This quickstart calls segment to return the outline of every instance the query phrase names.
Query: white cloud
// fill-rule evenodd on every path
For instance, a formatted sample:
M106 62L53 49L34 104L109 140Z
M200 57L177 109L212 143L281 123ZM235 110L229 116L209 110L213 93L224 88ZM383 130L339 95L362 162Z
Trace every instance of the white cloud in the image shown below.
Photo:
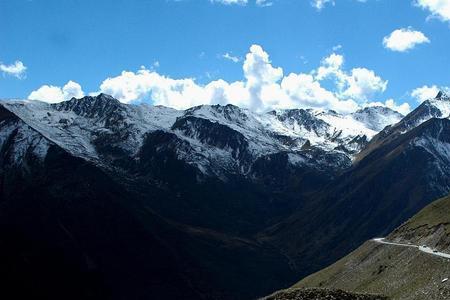
M436 17L444 21L450 21L450 0L416 0L415 4L423 9L429 10L434 18L435 17Z
M5 74L13 76L17 78L21 79L25 78L25 74L27 67L20 61L15 61L15 63L13 64L8 65L1 63L0 64L0 71L4 73Z
M274 94L277 87L277 83L283 76L283 72L282 68L276 68L272 66L267 53L258 45L252 45L249 52L246 56L243 67L244 75L246 82L246 86L250 95L248 106L253 109L264 109L265 100L270 102L276 99L268 99Z
M68 100L74 97L79 98L84 96L84 92L82 90L81 86L77 83L73 81L68 81L62 88L57 86L48 85L44 85L29 94L28 99L34 100L38 100L50 103L56 103Z
M195 83L194 79L189 78L183 79L174 79L158 74L157 72L145 69L142 69L136 72L124 71L118 76L104 80L100 87L100 91L111 95L123 102L128 103L145 100L151 100L157 105L163 105L178 108L185 108L210 102L208 95L209 90L213 87L215 82L203 87Z
M390 35L384 37L383 42L384 47L393 51L402 52L412 49L417 45L425 43L430 43L430 41L422 32L413 30L412 28L402 28L393 31Z
M411 96L415 98L419 103L421 103L426 100L435 98L439 92L440 91L450 92L450 87L439 87L435 85L430 86L426 85L423 86L415 89L411 92Z
M231 54L227 52L228 53L223 54L221 57L227 60L229 60L235 63L237 63L242 60L238 57Z
M256 0L255 3L257 6L264 7L268 7L273 5L273 2L272 2L268 0Z
M320 82L314 78L314 76L310 74L299 74L291 73L282 80L281 86L283 91L287 94L289 101L285 108L300 107L323 108L332 109L341 112L350 112L354 111L358 108L358 104L354 100L348 99L339 99L337 95L321 86Z
M64 100L64 96L63 95L62 90L60 87L49 85L43 85L38 89L34 91L32 91L29 95L27 99L44 101L50 103L55 103L60 102Z
M334 46L333 45L332 50L335 52L340 50L344 47L340 44Z
M367 106L382 106L387 107L395 111L399 112L404 115L408 114L411 110L411 108L409 104L407 103L403 103L399 105L397 105L394 99L389 99L384 102L385 103L379 102L371 102L366 105Z
M210 2L215 3L217 3L227 5L240 5L244 6L248 4L249 1L247 0L210 0ZM273 2L269 0L255 0L255 5L261 7L268 7L273 5Z
M209 0L213 3L217 3L227 5L231 5L235 4L242 5L246 5L248 2L248 0Z
M316 79L320 81L331 77L333 76L340 88L342 88L346 80L346 76L341 69L344 63L344 59L343 55L333 53L327 57L323 58L321 62L321 66L317 69L316 74Z
M81 87L80 84L77 83L73 81L70 81L66 83L62 89L64 100L68 100L72 98L80 98L84 96L84 92L83 92Z
M334 0L312 0L311 3L312 6L316 8L316 9L320 11L321 10L328 4L332 5L333 7L336 3L336 1ZM355 1L363 3L367 1L368 0L357 0Z
M259 111L277 108L290 108L301 107L328 108L343 112L353 111L361 104L365 104L374 94L383 92L387 86L387 81L383 80L372 71L364 68L356 68L347 72L343 71L344 57L334 53L323 59L320 68L309 73L292 73L284 77L282 68L274 67L271 62L268 54L260 45L253 45L245 58L243 65L244 80L230 83L223 80L217 80L204 85L198 85L193 78L181 79L173 79L159 74L150 70L142 69L136 72L123 71L119 76L107 79L100 85L100 91L111 95L126 103L138 101L150 101L156 104L169 106L181 109L202 104L225 104L229 103ZM321 81L331 78L338 91L331 91L326 89L321 85Z
M389 99L385 101L385 106L391 109L399 112L403 114L404 115L408 114L411 110L411 108L409 104L407 103L402 103L401 105L397 105L394 100L395 99Z
M349 72L343 71L344 57L339 54L332 53L331 55L323 59L321 65L315 73L316 75L316 79L320 81L327 79L333 79L335 84L336 84L338 97L342 99L349 98L359 102L367 101L373 96L378 93L382 93L386 90L388 82L376 75L374 71L363 68L354 68Z
M124 71L117 76L108 78L103 81L95 94L101 92L111 95L124 103L146 102L182 109L204 104L231 104L261 112L272 109L293 108L312 108L331 109L341 112L350 112L369 104L371 97L385 91L388 82L376 75L374 71L363 68L355 68L348 71L344 69L345 60L343 56L334 53L323 59L319 67L309 72L291 73L285 76L282 68L273 66L268 53L260 45L252 45L243 62L243 80L228 82L221 79L212 81L204 85L197 83L195 79L191 78L174 79L160 74L154 69L142 68L135 72L129 71ZM82 93L81 87L69 83L64 87L44 86L30 94L30 98L54 102L68 99L68 94ZM391 101L379 105L404 108ZM327 80L327 89L322 83Z
M337 69L341 68L344 63L344 57L341 55L334 53L331 54L331 55L327 57L322 60L322 64L333 69Z
M343 95L355 99L359 100L368 101L373 96L377 93L385 91L387 87L388 81L383 80L382 78L376 75L374 71L363 68L356 68L352 70L350 75L346 77L346 81L347 89L343 90Z
M335 5L335 1L333 0L313 0L311 3L315 8L319 10L323 9L326 4L329 3L334 6Z

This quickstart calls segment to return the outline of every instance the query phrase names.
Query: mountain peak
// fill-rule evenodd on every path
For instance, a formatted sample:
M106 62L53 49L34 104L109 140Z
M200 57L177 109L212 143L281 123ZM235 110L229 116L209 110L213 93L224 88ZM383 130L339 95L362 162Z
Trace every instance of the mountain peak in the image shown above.
M101 99L107 101L120 102L120 101L110 95L103 93L98 94L96 97L93 98Z
M185 111L184 116L200 116L207 119L219 121L219 120L227 122L238 123L244 123L249 118L245 110L240 108L237 106L231 104L223 105L218 104L216 105L202 105L190 108Z
M95 96L85 96L81 98L76 98L74 97L67 101L64 102L100 102L107 103L120 104L120 101L110 95L103 93L101 93Z
M121 110L122 106L120 101L111 96L106 94L101 93L96 96L86 96L82 98L73 98L70 100L55 104L52 105L58 110L63 111L72 111L79 115L88 117L103 116L110 114L111 112Z
M450 101L450 96L448 95L443 91L439 91L439 92L436 97L437 100L441 100Z
M356 113L362 113L364 112L369 113L373 113L392 114L398 114L402 115L400 113L392 109L385 106L382 106L379 105L375 106L368 106L360 109L355 112Z

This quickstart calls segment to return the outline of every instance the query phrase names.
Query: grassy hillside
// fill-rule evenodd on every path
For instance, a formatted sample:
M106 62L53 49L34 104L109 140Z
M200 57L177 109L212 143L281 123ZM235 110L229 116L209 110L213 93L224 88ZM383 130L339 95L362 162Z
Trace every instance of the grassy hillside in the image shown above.
M291 289L287 290L284 290L276 293L263 299L264 300L313 300L317 299L336 300L387 300L387 298L382 296L365 294L361 294L351 293L340 290L314 289Z
M415 248L411 248L380 244L373 241L368 241L350 254L328 267L300 281L292 288L304 288L317 287L335 289L341 289L353 292L375 293L388 296L392 299L450 299L450 282L441 282L445 278L450 278L450 260L424 253ZM425 208L412 218L394 231L388 238L389 240L406 243L410 242L417 245L426 245L449 253L450 211L450 197L446 197L436 201Z
M417 245L421 244L425 244L441 251L450 253L450 196L447 196L432 203L422 210L412 218L394 231L388 238L394 241L408 241Z
M432 226L436 226L442 224L446 225L446 229L450 229L450 196L448 196L435 201L426 207L399 228L406 226L411 229L417 228L424 225Z

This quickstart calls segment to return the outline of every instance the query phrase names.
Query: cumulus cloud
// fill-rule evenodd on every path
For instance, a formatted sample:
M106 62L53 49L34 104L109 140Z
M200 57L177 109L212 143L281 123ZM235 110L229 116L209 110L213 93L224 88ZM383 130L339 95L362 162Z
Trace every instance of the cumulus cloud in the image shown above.
M438 87L437 85L427 86L429 85L424 85L424 86L416 88L411 92L411 96L415 98L419 103L421 103L426 100L435 98L439 92L440 91L450 92L450 87Z
M63 95L65 100L66 100L73 98L79 98L84 96L84 93L80 85L80 84L77 83L73 81L70 81L66 83L62 89Z
M44 101L50 103L56 103L68 100L74 97L79 98L84 96L84 92L82 90L81 86L77 83L73 81L68 81L62 88L57 86L48 85L44 85L29 94L28 99Z
M412 28L402 28L393 31L390 35L384 37L383 42L384 47L393 51L404 52L414 48L417 45L425 43L430 43L430 41L422 32L413 30Z
M324 80L328 78L334 78L340 89L343 88L346 80L346 76L341 68L344 63L344 55L333 53L327 57L323 58L319 67L316 72L316 80Z
M278 88L279 86L277 82L283 77L283 72L282 68L276 68L272 66L267 53L258 45L252 45L249 52L246 56L243 67L244 75L246 82L246 88L248 89L250 98L248 104L249 108L256 109L263 108L266 101L270 102L274 100L273 98L278 92Z
M5 74L16 77L16 78L21 79L25 78L25 73L27 68L23 63L22 61L15 61L14 63L9 65L1 63L0 64L0 71Z
M341 112L350 112L355 111L358 107L358 103L351 99L341 99L334 93L324 88L314 76L310 74L298 74L292 73L283 79L281 85L283 91L287 94L288 98L287 104L281 108L303 107L306 108L323 108L332 109Z
M284 76L282 68L273 66L268 53L260 45L252 45L243 63L243 80L229 83L223 80L217 80L204 85L197 84L193 78L175 79L161 75L151 70L143 69L136 72L125 71L118 76L106 79L100 86L100 92L108 93L126 103L141 101L150 101L158 105L164 105L182 109L196 105L205 104L225 104L230 103L257 111L279 108L309 107L314 108L328 108L343 112L353 111L361 105L365 105L374 94L385 92L388 82L376 75L374 71L363 68L356 68L349 71L344 70L344 56L334 53L324 58L319 68L308 73L294 73ZM325 89L320 82L324 80L331 80L337 89L333 91Z
M374 71L364 68L345 69L345 60L342 55L333 53L322 60L318 68L308 72L292 73L285 75L282 68L274 66L268 53L259 45L252 45L242 64L243 76L242 80L230 82L221 79L212 81L204 85L197 83L194 78L186 78L176 79L159 74L156 70L143 67L137 71L124 71L119 75L105 79L95 93L103 92L111 95L124 103L148 102L157 105L162 105L180 109L185 109L193 106L205 104L232 104L260 112L272 109L295 108L314 108L331 109L341 112L350 112L369 104L372 98L381 94L386 90L388 82L377 75ZM81 87L73 82L67 84L62 88L47 85L31 93L29 98L55 102L69 99L74 94L83 94ZM384 106L406 108L389 101L379 104ZM323 85L326 80L327 88Z
M423 9L430 11L432 16L444 21L450 21L450 0L416 0L415 4Z
M139 101L151 100L155 105L163 105L181 109L197 105L210 103L214 90L219 89L224 85L225 81L214 81L205 86L199 86L193 78L179 79L174 79L158 74L157 72L141 68L138 72L124 71L118 76L105 79L100 86L100 92L106 93L111 95L125 103L129 103Z
M350 75L346 76L346 83L347 87L344 91L342 95L359 100L367 101L377 93L385 91L387 87L388 81L383 80L382 78L376 75L374 71L363 68L356 68L351 71Z
M333 78L337 87L337 92L340 98L349 98L361 102L367 101L376 94L384 92L386 90L388 82L376 75L374 71L364 68L355 68L348 72L343 70L344 60L344 56L334 53L323 59L321 65L316 72L316 80L323 80L329 78Z

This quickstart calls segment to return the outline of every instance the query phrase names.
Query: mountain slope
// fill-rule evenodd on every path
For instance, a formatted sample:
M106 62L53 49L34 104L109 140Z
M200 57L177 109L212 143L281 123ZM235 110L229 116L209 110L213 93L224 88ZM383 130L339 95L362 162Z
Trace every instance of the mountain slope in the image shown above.
M340 290L313 289L312 289L290 289L282 291L273 294L273 295L263 298L265 300L305 300L316 299L339 300L387 300L386 297L376 295L360 294L351 293Z
M260 233L260 239L273 243L282 249L293 260L304 275L322 268L350 252L367 239L379 235L385 235L435 199L449 193L450 171L450 120L433 118L407 132L385 141L322 189L308 196L315 201L304 202L292 215L274 226Z
M397 123L391 123L394 124L385 128L376 135L373 138L368 145L356 156L356 160L360 160L377 148L380 147L403 134L425 122L433 118L448 118L450 115L450 97L441 91L437 95L436 97L425 101L414 110Z
M1 201L0 214L0 254L3 268L0 273L8 280L0 293L6 295L11 291L18 297L41 297L47 299L138 299L146 298L169 299L245 299L268 292L277 286L282 286L292 278L286 258L270 247L256 242L252 239L178 222L155 213L151 206L158 208L154 203L167 203L177 198L157 185L147 183L145 192L137 188L142 182L137 180L131 184L121 172L115 172L88 159L77 157L41 134L11 112L0 107L0 197ZM258 272L254 270L266 269L268 273ZM260 281L265 283L264 288L258 287ZM254 280L255 276L259 276L259 283ZM179 202L190 199L186 196ZM178 205L178 214L183 213ZM180 193L175 188L173 193Z
M450 285L442 279L449 278L450 270L450 263L447 259L421 252L417 248L380 244L373 241L368 241L356 250L336 263L300 281L295 287L311 287L318 286L332 288L339 288L356 292L366 292L383 293L393 299L447 299L450 295ZM449 245L448 224L450 224L450 197L445 197L429 205L389 235L387 240L408 245L426 245L431 248L449 252Z
M290 275L287 260L274 249L245 238L208 229L179 223L154 213L150 203L170 201L170 194L155 187L143 197L140 192L122 183L123 178L116 174L109 174L91 162L74 156L41 135L13 114L1 109L0 192L1 205L0 214L2 277L8 279L1 292L6 295L10 291L19 297L39 296L48 299L140 299L145 298L168 299L246 299L260 293L267 292L289 280ZM265 273L253 271L260 268L271 271ZM259 282L265 282L266 286L258 289ZM45 153L40 149L45 147Z
M425 245L443 252L450 253L450 195L441 199L435 201L423 209L417 214L392 232L388 237L389 240L395 242L410 242L417 245Z
M123 296L125 292L132 298L148 295L158 296L167 294L164 276L169 276L178 281L180 292L177 296L197 294L183 278L182 272L176 264L172 264L174 258L161 242L134 220L121 201L127 198L126 193L97 168L82 160L72 156L42 136L12 114L1 110L2 137L6 136L1 148L0 189L1 201L0 242L3 278L7 279L0 294L7 296L11 292L17 297L37 296L49 299L63 298L68 299L111 298L113 292ZM118 281L120 273L122 291L112 288ZM14 124L16 129L7 136L5 128ZM126 257L128 264L123 264L121 257ZM137 273L144 277L132 279ZM147 289L146 285L153 285L154 289ZM160 265L165 260L166 268ZM143 256L147 252L153 256ZM40 151L45 146L46 152Z

